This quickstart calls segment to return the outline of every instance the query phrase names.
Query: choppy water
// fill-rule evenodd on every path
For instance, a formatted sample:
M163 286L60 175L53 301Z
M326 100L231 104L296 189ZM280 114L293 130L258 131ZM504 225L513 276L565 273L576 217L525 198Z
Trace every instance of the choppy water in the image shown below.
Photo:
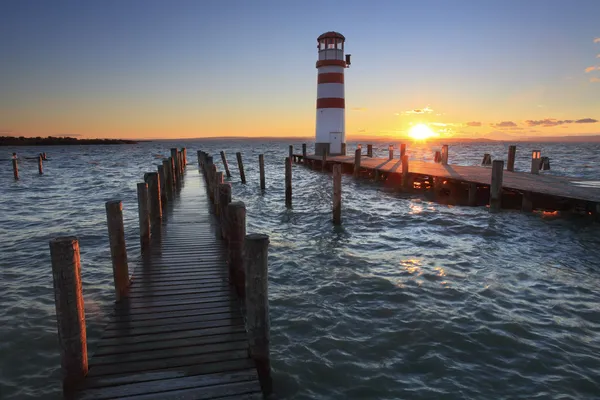
M89 349L92 355L113 300L111 265L105 221L104 201L113 198L123 199L128 253L133 261L139 254L137 223L136 183L173 147L188 147L189 174L194 173L195 151L200 148L218 155L220 149L229 153L234 198L247 202L248 230L270 234L270 296L272 327L272 355L276 393L286 399L547 399L600 398L600 224L578 217L560 218L514 212L488 213L486 208L451 207L428 202L421 198L384 192L377 185L343 176L343 226L336 228L330 224L331 177L294 165L294 209L284 208L283 163L289 141L205 141L153 142L122 146L95 146L2 148L0 159L7 159L14 150L26 157L46 150L45 176L38 176L36 162L21 162L21 181L13 182L9 160L0 171L0 399L60 398L60 375L48 240L57 235L74 234L80 237ZM520 144L516 169L529 169L529 150L539 148L551 158L552 173L598 180L600 169L599 144ZM505 158L507 144L470 144L450 146L450 163L478 166L485 151L495 158ZM258 153L266 154L267 191L261 196L258 186ZM234 152L243 151L248 185L238 183ZM431 159L435 149L410 144L409 155L414 159ZM387 143L380 143L375 152L387 155Z

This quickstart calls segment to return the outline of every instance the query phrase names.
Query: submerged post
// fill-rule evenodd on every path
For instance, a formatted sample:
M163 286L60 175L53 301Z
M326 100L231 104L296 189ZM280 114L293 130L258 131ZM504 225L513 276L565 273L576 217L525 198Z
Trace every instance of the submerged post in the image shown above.
M292 207L292 169L291 160L288 156L285 159L285 203L288 208Z
M333 224L337 225L341 224L341 196L342 190L341 181L342 175L341 168L341 164L334 164L333 167Z
M149 198L151 221L153 227L161 222L162 216L162 211L160 193L160 183L159 178L157 172L147 173L148 181L148 186Z
M360 175L360 171L361 165L360 167L361 161L361 149L359 148L355 150L354 170L353 173L354 177L359 177Z
M246 272L245 285L245 295L246 315L249 345L249 353L256 365L263 392L267 397L272 391L272 387L269 344L270 340L270 327L268 293L268 254L269 236L262 234L250 234L245 237L244 255L244 268Z
M509 148L508 152L507 167L507 171L513 172L514 170L514 166L516 155L516 145L510 145Z
M120 200L110 200L105 203L107 218L107 224L111 255L112 262L116 301L119 301L126 296L129 284L128 264L123 220L122 203Z
M137 184L138 210L139 221L140 235L140 242L142 250L146 249L150 242L150 217L148 205L148 185L144 182Z
M501 201L503 177L504 160L494 160L492 164L492 172L490 190L490 211L496 211L500 210L501 206Z
M19 161L15 158L13 158L12 161L13 170L14 178L15 180L19 180L18 162Z
M224 151L221 151L220 153L221 157L224 167L226 175L227 178L231 178L231 176L228 164L226 157L226 155Z
M61 366L63 378L63 391L67 394L72 393L79 382L87 375L88 365L84 300L82 294L81 271L79 244L77 237L59 237L49 241L51 257L52 271L57 324L61 359Z
M265 175L264 160L264 156L265 155L261 154L259 156L259 163L260 183L260 188L261 190L265 190L266 185L265 184Z
M402 186L405 190L409 189L409 159L408 155L403 155L401 161L401 168Z
M241 152L237 152L236 154L239 171L242 184L244 184L247 182L246 181L243 164Z
M246 235L246 208L244 203L239 201L229 203L227 210L227 221L228 259L230 282L232 282L240 298L244 298L245 294L245 276L243 262L244 239Z
M444 165L448 165L448 145L444 145L442 146L441 155L441 164Z
M39 175L43 175L43 157L41 153L38 157L38 169Z
M231 202L231 185L228 183L220 183L219 186L219 203L221 208L220 221L220 231L222 239L226 239L227 225L227 210L228 206Z
M307 158L307 147L305 142L303 145L302 143L302 148L303 164L306 165L307 163L306 156Z

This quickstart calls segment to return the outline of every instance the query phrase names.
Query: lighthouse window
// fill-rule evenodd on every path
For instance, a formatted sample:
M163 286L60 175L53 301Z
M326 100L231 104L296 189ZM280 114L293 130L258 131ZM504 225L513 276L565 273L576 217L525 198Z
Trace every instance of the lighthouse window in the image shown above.
M326 46L325 40L321 40L320 43L320 50L325 50Z
M340 40L338 40L337 43L337 49L342 50L343 50L343 42Z
M330 49L334 49L335 47L334 39L328 39L328 43L327 48Z

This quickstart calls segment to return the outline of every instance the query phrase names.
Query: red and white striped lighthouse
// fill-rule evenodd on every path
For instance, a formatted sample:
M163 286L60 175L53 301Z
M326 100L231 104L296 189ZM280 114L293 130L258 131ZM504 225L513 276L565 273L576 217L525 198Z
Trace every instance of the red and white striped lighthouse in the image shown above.
M320 155L325 151L328 155L342 154L342 143L345 143L345 106L344 71L350 64L350 55L344 56L344 47L345 37L337 32L330 31L318 36L318 60L316 64L318 71L318 77L316 111L316 133L315 154Z

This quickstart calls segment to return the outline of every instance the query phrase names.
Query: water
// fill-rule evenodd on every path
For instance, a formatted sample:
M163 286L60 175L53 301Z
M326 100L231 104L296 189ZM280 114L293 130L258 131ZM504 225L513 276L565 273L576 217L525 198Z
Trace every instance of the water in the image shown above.
M543 398L577 399L600 398L600 225L582 217L559 217L508 211L490 215L486 208L452 207L431 203L419 197L384 192L375 184L343 177L343 227L331 226L331 176L294 166L294 207L291 211L284 208L283 163L289 141L201 140L173 142L146 142L137 145L3 148L7 159L14 150L25 156L48 152L44 176L38 176L36 161L21 161L21 181L14 182L8 160L0 172L0 272L0 399L60 398L60 372L48 243L53 236L75 234L80 238L89 350L92 355L111 307L113 291L104 202L112 198L123 199L129 258L134 261L139 255L137 223L136 183L173 147L188 147L189 175L195 174L196 149L212 152L220 165L219 150L229 154L234 199L247 202L249 231L270 234L270 293L273 373L276 392L285 399L524 399ZM551 158L552 174L574 176L581 180L598 179L600 146L596 144L519 144L516 169L529 169L529 150L537 148ZM450 163L478 166L485 151L495 158L505 158L506 144L456 144L450 147ZM267 192L259 193L257 157L265 153ZM411 144L408 151L412 159L432 159L435 149ZM243 151L248 185L239 184L234 152ZM374 152L387 155L387 143L378 143Z

